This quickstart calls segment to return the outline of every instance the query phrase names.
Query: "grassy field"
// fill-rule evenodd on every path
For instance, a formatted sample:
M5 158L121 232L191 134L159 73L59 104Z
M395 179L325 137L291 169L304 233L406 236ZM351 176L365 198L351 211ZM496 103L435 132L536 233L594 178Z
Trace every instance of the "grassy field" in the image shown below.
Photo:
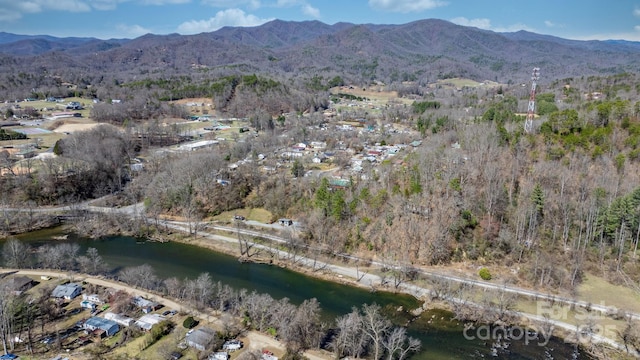
M501 85L491 81L487 81L482 83L469 79L461 78L452 78L446 79L438 80L436 84L440 85L456 87L456 88L486 86L493 87Z
M244 216L248 220L254 220L260 222L266 223L270 223L272 219L272 213L264 209L260 208L253 209L249 208L242 209L237 210L224 212L210 219L214 221L231 222L235 215L239 215Z
M627 287L612 284L600 277L588 273L584 282L578 287L579 299L595 304L607 306L614 306L620 309L628 310L633 312L640 313L640 293Z

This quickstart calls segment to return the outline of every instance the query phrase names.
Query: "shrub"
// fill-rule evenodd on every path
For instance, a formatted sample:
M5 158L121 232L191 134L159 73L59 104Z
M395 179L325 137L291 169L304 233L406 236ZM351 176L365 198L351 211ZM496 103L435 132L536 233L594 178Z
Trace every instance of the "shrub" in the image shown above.
M184 328L190 329L196 326L198 323L191 315L184 320L183 325Z
M492 276L488 269L487 268L483 268L479 270L479 275L481 279L486 281L491 280Z

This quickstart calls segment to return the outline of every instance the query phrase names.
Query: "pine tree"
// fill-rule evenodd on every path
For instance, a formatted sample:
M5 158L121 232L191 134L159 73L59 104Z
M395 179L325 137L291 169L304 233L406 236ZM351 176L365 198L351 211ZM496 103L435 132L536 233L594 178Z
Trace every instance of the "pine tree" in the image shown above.
M539 219L543 218L544 214L544 192L540 184L536 184L532 192L531 196L531 200L534 206L535 206L535 210L537 215Z

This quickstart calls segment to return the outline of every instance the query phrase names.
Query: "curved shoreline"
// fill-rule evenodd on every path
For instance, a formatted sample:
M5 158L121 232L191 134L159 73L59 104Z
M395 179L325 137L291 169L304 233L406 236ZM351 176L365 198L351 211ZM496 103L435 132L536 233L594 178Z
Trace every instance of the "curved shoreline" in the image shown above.
M86 274L77 273L35 269L13 269L2 268L2 274L9 274L13 273L28 276L48 276L52 278L66 279L88 283L98 286L124 291L133 296L141 296L159 303L168 308L176 309L180 312L194 316L216 325L222 326L219 316L212 310L204 312L176 301L154 292L148 290L136 288L121 282L108 279L98 276L93 276ZM253 330L247 330L243 336L249 339L248 349L253 350L268 346L284 352L286 347L279 341L263 333ZM329 360L334 359L332 355L321 350L305 350L304 355L310 360Z
M367 273L362 276L358 270L345 266L327 263L317 260L313 260L302 256L298 256L299 260L294 264L298 266L283 266L285 267L303 274L316 277L321 279L340 283L352 286L377 290L375 284L382 282L379 276ZM238 250L232 251L231 247L220 246L219 242L236 245L238 240L230 237L199 231L197 237L191 241L185 238L171 240L202 247L232 255L238 257ZM557 336L571 343L570 337L576 332L577 326L557 320L550 319L540 315L526 313L518 311L511 311L512 315L520 319L520 322L511 324L529 326L533 323L549 323L562 332ZM411 295L423 302L422 310L426 309L426 304L433 304L432 308L444 308L451 311L450 304L463 301L456 298L451 298L446 302L433 303L426 300L431 293L429 289L403 282L394 290L387 287L379 288L381 290ZM609 346L614 350L626 351L625 346L608 337L597 334L592 334L591 341ZM189 233L187 229L174 223L165 222L164 225L176 230ZM323 272L310 271L309 261L323 266ZM288 254L281 250L275 250L270 247L254 243L254 247L266 249L283 254ZM631 356L640 357L640 354L626 353ZM198 238L213 240L210 243L203 240L198 240ZM362 281L356 280L361 276ZM282 266L279 262L275 265ZM476 304L471 305L481 306Z
M293 267L289 261L276 261L274 265L284 267L303 274L330 281L347 285L374 290L378 289L376 284L380 284L380 276L367 273L362 276L358 268L326 263L301 256L296 256ZM198 246L238 257L238 239L222 235L209 233L203 230L199 230L195 239L188 236L171 236L171 234L162 237L178 242ZM395 290L389 287L382 287L381 290L412 295L420 300L427 299L431 291L426 288L402 282ZM529 326L533 322L549 322L549 319L539 315L520 312L513 312L517 317L524 321L512 323L515 325ZM551 320L552 325L564 333L558 337L566 339L568 334L575 334L577 326L555 320ZM595 334L591 338L593 342L606 344L614 349L624 351L625 347L611 338ZM160 220L161 226L182 233L190 233L187 225L178 221ZM261 249L277 255L278 259L285 259L291 255L286 252L275 247L252 243L252 248ZM450 304L462 301L454 298L448 298L446 303L437 302L433 308L440 308L451 309ZM137 205L131 207L126 212L134 216L142 216ZM313 268L312 264L320 264L322 271L309 270Z

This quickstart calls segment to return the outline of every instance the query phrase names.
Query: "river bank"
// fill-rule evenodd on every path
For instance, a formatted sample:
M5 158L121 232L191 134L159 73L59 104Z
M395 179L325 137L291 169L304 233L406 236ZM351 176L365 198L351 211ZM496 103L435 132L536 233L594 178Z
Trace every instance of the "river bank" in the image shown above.
M430 296L429 291L416 285L404 283L396 289L376 286L380 283L380 277L371 271L373 267L365 269L367 273L363 274L363 268L348 267L345 263L335 264L327 264L320 261L315 261L296 255L294 262L289 254L272 246L256 244L252 249L255 253L250 257L256 259L260 258L262 262L270 263L275 267L292 270L314 278L318 278L363 289L370 293L373 289L380 290L392 290L399 294L410 294L419 298L428 300ZM237 264L240 252L237 238L200 231L196 237L185 236L186 225L174 223L165 224L171 233L163 237L174 243L210 249L220 253L232 254ZM426 302L424 308L442 308L451 302ZM174 247L169 244L158 244L157 248ZM563 325L569 331L575 331L575 326ZM352 305L345 307L339 313L344 314ZM309 294L302 297L307 298L318 296ZM462 329L456 330L458 336L462 335ZM96 243L90 242L88 246L93 246L103 241ZM259 265L264 269L269 269L269 266ZM160 263L170 265L165 261L172 261L168 259ZM104 243L111 243L111 240L105 239ZM113 246L121 247L122 243L118 244ZM270 275L273 270L266 270ZM314 263L316 271L312 271ZM558 324L558 328L564 327ZM360 304L365 302L356 302Z
M174 309L183 314L189 315L202 320L221 330L224 326L218 314L211 310L205 312L175 301L159 293L133 287L127 284L108 279L101 277L84 274L45 270L13 269L2 269L2 274L10 273L19 275L40 277L43 276L54 279L61 279L89 284L106 288L111 288L119 291L123 291L133 296L140 296L161 304L167 309ZM267 348L279 354L284 354L286 350L284 344L270 336L256 331L247 331L243 333L242 337L246 344L246 350L260 350ZM320 350L309 350L303 354L310 360L330 360L334 357L328 352Z
M381 290L401 294L408 294L423 302L423 307L414 310L416 315L425 310L437 310L444 309L455 312L456 304L469 301L470 308L481 308L488 305L474 303L468 299L449 298L445 300L435 298L437 294L422 286L408 283L401 283L397 286L383 285L383 279L378 275L374 273L377 269L373 267L351 267L344 263L326 263L317 259L300 258L292 263L284 251L256 244L255 246L268 252L268 257L263 254L253 255L260 261L285 268L311 276L325 280L375 291ZM636 357L626 351L625 346L616 341L609 336L617 334L610 331L606 334L597 332L588 334L588 338L578 332L579 327L541 314L533 314L510 310L506 311L511 319L506 323L500 320L501 325L510 328L517 328L527 332L533 330L537 333L543 333L547 328L548 335L562 339L563 342L587 347L590 352L600 357L608 358L614 353L619 359L627 356ZM239 256L239 240L229 237L200 231L196 237L181 236L175 233L172 240L203 247L235 256ZM183 227L177 226L174 222L170 227L175 230L188 231ZM477 319L468 319L474 323Z

